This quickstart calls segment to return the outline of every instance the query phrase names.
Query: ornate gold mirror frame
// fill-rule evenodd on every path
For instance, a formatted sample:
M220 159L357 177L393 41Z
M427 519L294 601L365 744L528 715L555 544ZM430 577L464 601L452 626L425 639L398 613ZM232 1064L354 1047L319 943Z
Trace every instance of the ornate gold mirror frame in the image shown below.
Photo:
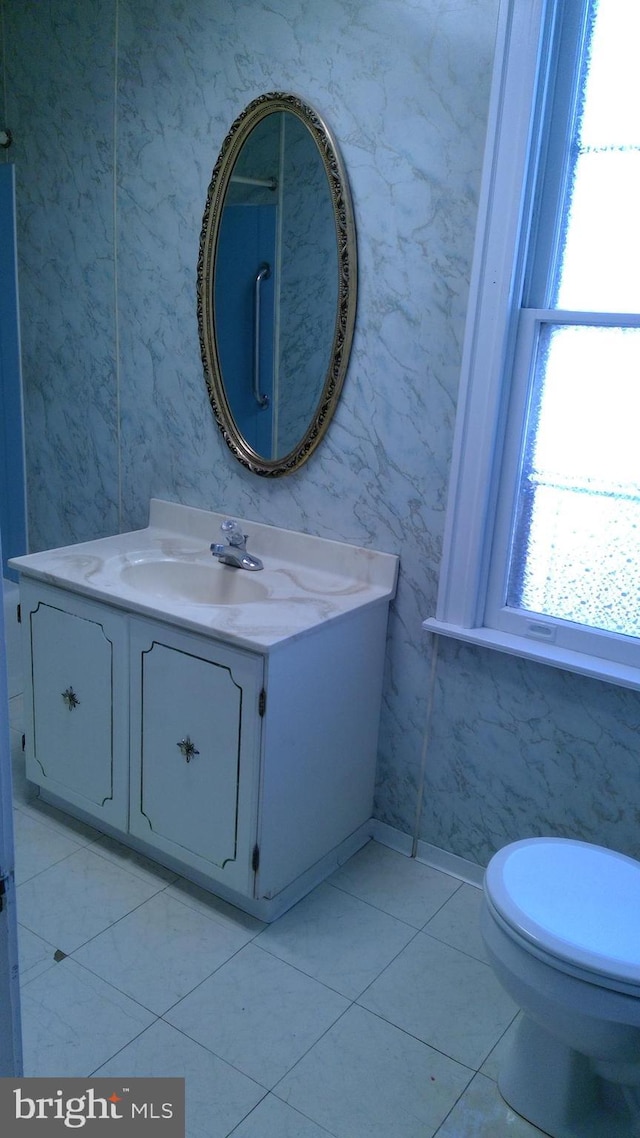
M215 418L225 440L235 457L247 468L260 476L275 477L295 471L308 459L323 438L335 409L345 378L354 331L357 294L357 261L354 217L346 174L335 143L325 123L312 108L292 94L270 93L256 98L236 119L224 140L209 186L201 233L197 274L197 307L200 345L207 389ZM219 254L221 226L234 171L252 133L267 117L284 113L302 123L312 139L326 176L327 212L332 214L336 257L325 258L328 280L316 282L319 295L332 293L336 299L332 332L328 332L323 364L315 363L318 374L308 395L313 409L296 437L287 441L284 453L263 453L257 442L246 437L234 414L233 401L221 362L219 314L216 310L216 287L224 294L225 286ZM317 330L311 314L305 318L305 336L311 353L316 351ZM244 178L236 175L235 182L256 182L260 179ZM267 405L270 398L257 395L258 404ZM301 402L293 392L289 402ZM278 268L276 263L274 277L277 288ZM261 265L258 278L267 275Z

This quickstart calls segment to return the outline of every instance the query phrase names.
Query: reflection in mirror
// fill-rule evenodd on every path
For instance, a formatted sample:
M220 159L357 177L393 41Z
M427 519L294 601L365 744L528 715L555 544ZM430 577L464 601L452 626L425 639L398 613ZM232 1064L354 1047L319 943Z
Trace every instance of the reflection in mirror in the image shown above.
M347 183L334 143L319 116L293 95L274 94L260 97L236 120L227 136L213 174L203 223L198 270L198 311L203 364L213 410L226 441L238 459L258 474L274 476L292 471L310 456L325 432L339 396L347 366L355 318L356 294L356 257L354 225Z

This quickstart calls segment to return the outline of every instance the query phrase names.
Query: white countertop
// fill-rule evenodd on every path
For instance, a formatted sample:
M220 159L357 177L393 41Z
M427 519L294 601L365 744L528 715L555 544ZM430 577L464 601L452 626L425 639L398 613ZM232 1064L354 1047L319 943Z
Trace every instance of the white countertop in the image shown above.
M389 602L395 595L399 562L396 556L240 519L249 552L262 560L264 568L256 573L220 565L210 552L211 542L223 542L219 524L230 516L152 499L148 528L12 559L9 564L23 575L148 616L223 639L243 647L263 651L306 633L325 622L341 618L364 605ZM150 555L210 567L213 574L241 574L259 584L260 599L241 604L210 604L143 590L122 580L122 568Z

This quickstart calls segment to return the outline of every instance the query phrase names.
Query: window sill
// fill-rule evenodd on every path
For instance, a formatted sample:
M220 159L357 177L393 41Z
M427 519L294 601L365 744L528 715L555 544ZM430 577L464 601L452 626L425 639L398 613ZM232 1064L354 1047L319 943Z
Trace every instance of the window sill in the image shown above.
M494 649L504 653L548 665L605 682L640 691L640 668L577 652L487 628L467 628L443 622L432 617L423 622L422 626L426 631L480 646Z

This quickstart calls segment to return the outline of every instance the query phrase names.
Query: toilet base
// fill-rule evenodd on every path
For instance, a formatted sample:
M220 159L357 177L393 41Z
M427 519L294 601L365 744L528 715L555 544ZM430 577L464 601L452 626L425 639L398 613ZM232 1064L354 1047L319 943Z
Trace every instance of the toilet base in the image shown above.
M638 1108L637 1087L628 1089L599 1077L588 1058L568 1047L526 1016L521 1016L511 1048L503 1064L498 1080L501 1095L513 1110L553 1138L640 1138L640 1112Z

